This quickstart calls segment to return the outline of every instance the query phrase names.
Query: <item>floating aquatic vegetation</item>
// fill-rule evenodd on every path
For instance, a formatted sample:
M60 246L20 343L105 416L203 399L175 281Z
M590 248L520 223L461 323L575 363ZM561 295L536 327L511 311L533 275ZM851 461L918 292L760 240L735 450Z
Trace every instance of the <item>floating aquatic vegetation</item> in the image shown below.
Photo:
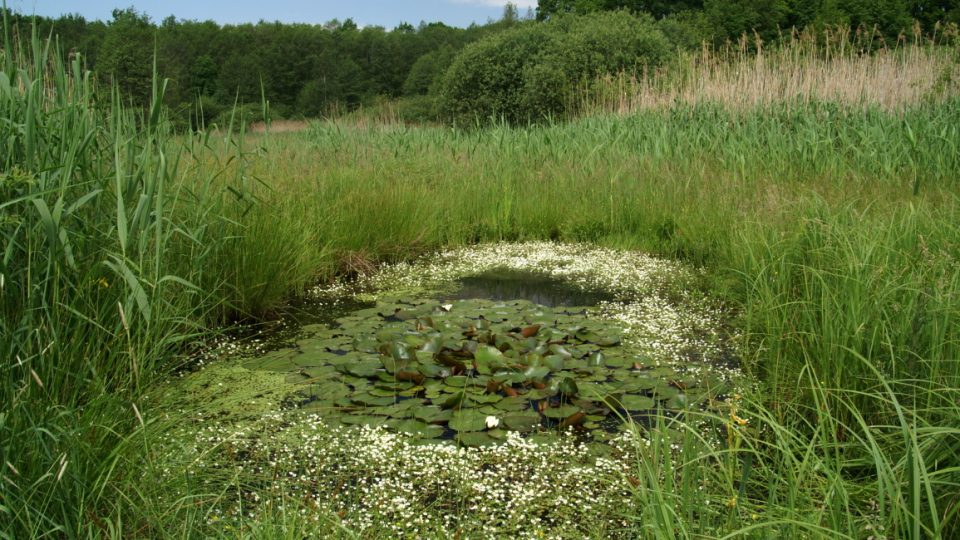
M374 530L385 522L395 534L417 534L429 530L452 530L463 524L484 523L484 529L465 533L481 536L539 537L547 532L574 537L623 525L615 522L591 523L591 515L612 516L624 494L609 487L623 484L625 455L639 440L633 428L651 418L683 420L685 411L724 406L721 399L736 383L737 370L730 368L721 312L693 289L698 272L680 264L634 253L550 243L526 243L472 247L444 252L410 263L387 266L359 282L316 289L316 298L330 305L345 297L368 304L329 323L309 324L282 347L212 364L168 387L167 399L196 411L196 425L182 425L168 435L169 453L186 447L187 471L228 472L238 481L240 507L218 509L223 518L252 515L273 503L276 493L294 491L314 505L340 515L344 526L357 531ZM499 289L484 299L483 280L502 275L536 284L533 288ZM467 508L488 512L488 521L460 520L455 510ZM451 512L422 513L423 505L451 505ZM533 497L528 490L548 488L553 495ZM597 305L564 305L574 299ZM425 501L408 495L427 492ZM706 441L717 427L702 432Z
M384 427L329 427L320 415L304 415L299 422L291 422L288 415L274 413L263 416L257 423L238 427L210 421L197 431L195 441L183 443L176 432L166 442L179 453L180 466L171 465L169 475L185 475L207 485L220 475L231 479L223 505L207 514L212 527L236 527L284 504L278 493L290 494L288 500L304 501L306 520L336 519L338 529L345 529L364 537L434 537L437 531L455 531L463 538L581 538L596 534L612 538L630 538L623 528L628 523L618 516L624 503L631 495L629 458L648 442L625 433L613 438L599 454L596 445L561 436L546 442L509 433L499 445L471 449L439 444L423 445L409 435L388 432Z
M681 410L703 406L727 390L725 381L715 375L659 365L642 350L623 345L621 328L607 320L589 318L585 306L551 309L524 301L455 300L443 305L436 300L407 298L381 303L337 320L335 326L313 326L314 335L297 342L294 348L277 350L244 364L251 369L289 372L288 381L303 387L294 399L300 408L323 415L328 424L384 426L425 439L452 439L466 446L483 446L505 439L507 431L540 432L572 428L604 438L623 423L655 409Z
M444 251L414 261L385 266L354 284L353 291L362 291L361 297L372 301L392 297L412 296L463 297L460 293L464 283L478 276L500 273L526 274L531 282L548 278L602 300L598 309L590 310L589 317L609 320L620 325L624 342L643 351L660 365L687 366L692 360L712 364L720 371L722 363L728 365L730 337L722 324L724 314L713 299L705 297L696 286L700 271L678 262L654 257L638 252L600 248L584 244L568 244L548 242L527 242L478 245ZM316 288L314 292L320 299L341 296L346 288L342 283Z
M683 294L697 273L689 267L677 262L653 257L637 252L600 248L584 244L569 244L545 242L487 244L448 250L413 261L384 266L373 274L362 279L360 285L378 294L394 294L399 291L420 291L437 289L466 277L502 269L546 275L586 290L604 291L621 300L635 299L652 293L669 291L674 294ZM342 283L316 288L315 293L325 295L342 292Z

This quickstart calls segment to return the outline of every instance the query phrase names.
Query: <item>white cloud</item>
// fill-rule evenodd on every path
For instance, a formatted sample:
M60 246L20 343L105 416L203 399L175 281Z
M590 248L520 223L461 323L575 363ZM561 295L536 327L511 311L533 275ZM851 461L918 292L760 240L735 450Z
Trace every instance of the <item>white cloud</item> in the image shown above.
M454 3L469 4L474 4L490 6L496 6L503 7L508 3L512 3L520 9L535 8L537 7L537 0L453 0Z

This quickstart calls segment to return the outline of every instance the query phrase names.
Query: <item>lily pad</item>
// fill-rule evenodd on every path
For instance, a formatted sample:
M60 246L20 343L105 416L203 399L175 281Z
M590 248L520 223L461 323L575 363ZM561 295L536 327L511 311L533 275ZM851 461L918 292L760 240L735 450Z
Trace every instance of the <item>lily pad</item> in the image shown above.
M543 412L544 416L550 418L559 419L566 418L574 414L581 412L580 408L570 404L557 407L546 408Z
M346 371L352 375L359 377L371 377L375 376L382 366L382 364L379 360L367 359L345 366Z
M406 420L394 426L398 431L405 432L423 438L440 438L446 430L441 426L429 424L416 420Z
M469 432L482 431L487 428L487 416L477 411L471 410L462 410L454 413L449 422L449 427L454 430L460 432Z
M532 431L538 428L541 424L541 419L539 414L535 413L517 413L504 416L502 419L502 425L507 428L515 431L526 432Z
M352 425L365 425L371 427L376 427L384 424L386 421L386 417L381 417L369 415L345 415L340 418L340 420L343 424Z
M620 402L625 409L634 411L654 409L655 404L655 400L646 396L631 394L623 396L620 400Z
M514 412L528 410L530 409L530 403L529 399L519 396L514 397L507 397L499 400L493 405L498 409L505 411L512 411Z
M441 409L440 407L432 406L421 406L413 409L414 417L424 422L432 424L437 423L443 423L449 421L452 417L453 411L449 409Z
M496 441L486 433L480 432L465 432L458 435L456 440L462 445L470 447L480 447L493 445Z

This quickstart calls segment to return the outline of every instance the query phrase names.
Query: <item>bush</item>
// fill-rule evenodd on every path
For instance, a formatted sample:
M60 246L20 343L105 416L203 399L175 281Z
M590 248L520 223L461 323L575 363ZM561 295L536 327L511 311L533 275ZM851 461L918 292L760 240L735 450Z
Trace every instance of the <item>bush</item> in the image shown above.
M637 16L622 11L594 13L589 15L558 17L546 23L528 23L481 40L467 47L455 59L440 85L444 111L457 120L469 122L502 119L512 123L531 122L554 116L563 116L573 113L573 94L582 83L604 74L624 71L635 72L662 62L670 49L669 42L649 16Z
M197 129L211 125L227 110L227 107L211 96L204 95L199 97L194 107L193 116L193 120Z
M663 18L657 22L657 26L669 40L674 47L681 50L696 50L705 42L712 43L714 40L713 29L703 12L697 11L683 11Z
M404 83L402 91L404 96L425 95L429 93L435 93L435 86L442 79L443 75L450 66L455 56L454 50L448 46L443 47L420 56L411 68Z

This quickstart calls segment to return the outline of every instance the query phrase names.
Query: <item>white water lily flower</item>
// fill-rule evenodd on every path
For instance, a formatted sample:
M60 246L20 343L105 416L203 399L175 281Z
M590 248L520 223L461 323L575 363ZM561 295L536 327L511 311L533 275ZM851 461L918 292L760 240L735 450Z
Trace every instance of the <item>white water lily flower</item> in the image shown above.
M492 429L498 426L500 422L500 420L495 416L487 416L485 422L486 422L486 426L488 429Z
M448 312L452 309L453 305L454 304L444 304L440 306L443 310Z

